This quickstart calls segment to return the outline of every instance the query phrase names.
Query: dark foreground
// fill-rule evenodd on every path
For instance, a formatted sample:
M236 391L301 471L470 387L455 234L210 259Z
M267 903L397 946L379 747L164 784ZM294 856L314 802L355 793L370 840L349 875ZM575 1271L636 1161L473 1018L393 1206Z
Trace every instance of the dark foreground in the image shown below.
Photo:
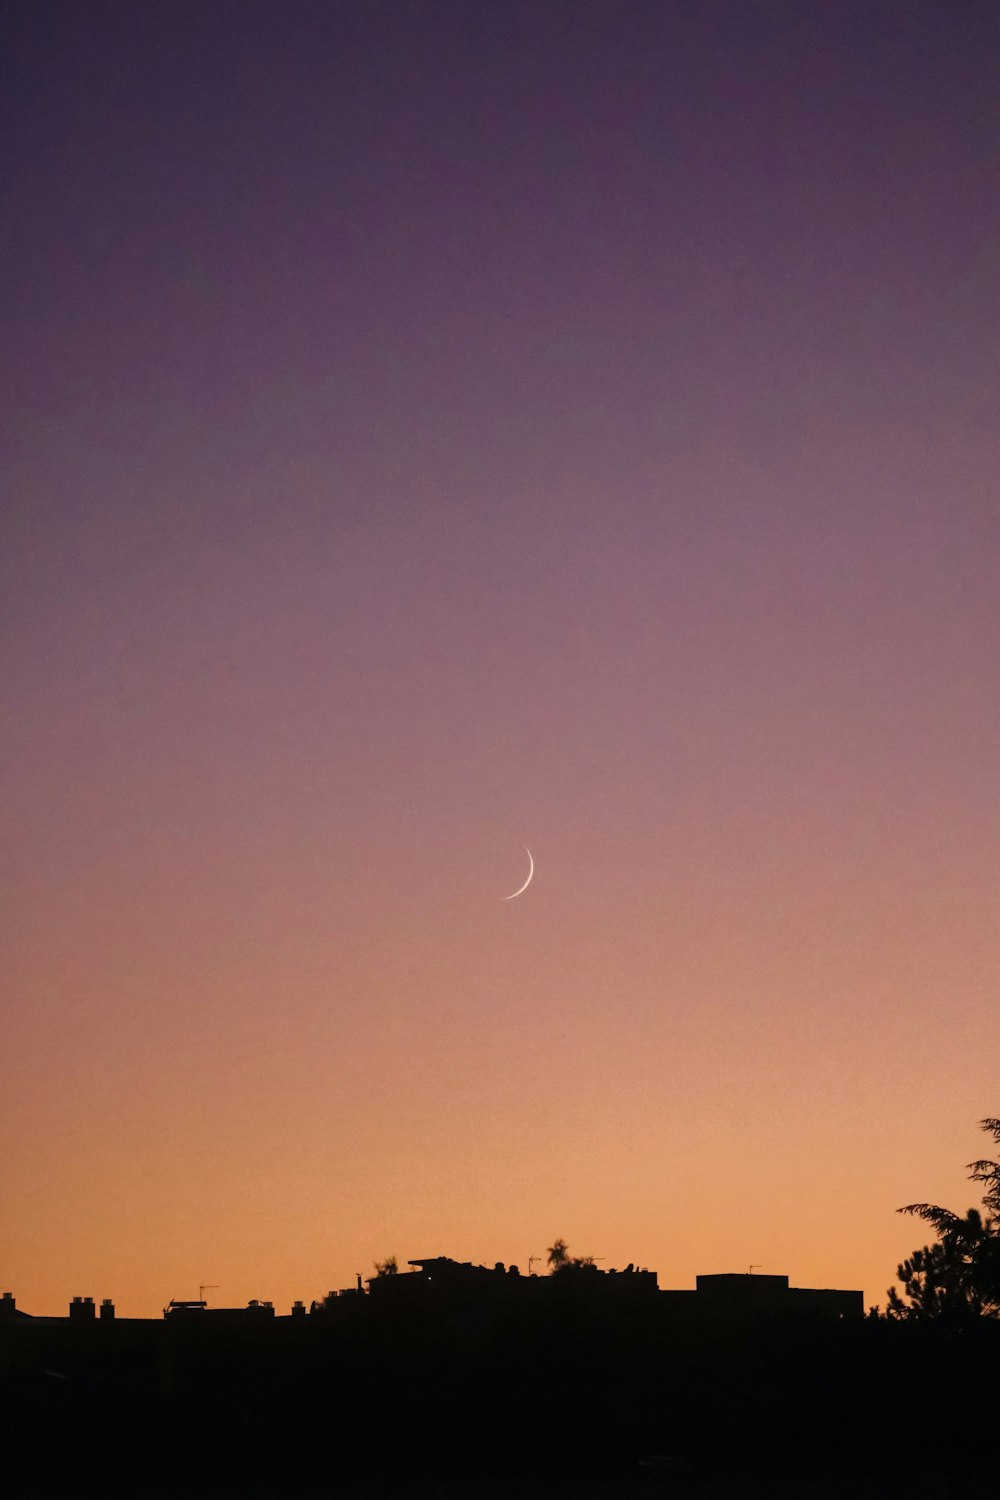
M863 1500L995 1500L1000 1494L994 1439L1000 1392L1000 1326L990 1323L951 1328L870 1321L783 1324L733 1320L705 1326L677 1326L644 1309L610 1316L568 1303L527 1319L439 1307L384 1314L372 1307L342 1323L275 1321L265 1327L208 1328L122 1321L107 1330L28 1320L0 1329L3 1497L95 1497L341 1500L589 1500L832 1500L843 1495Z

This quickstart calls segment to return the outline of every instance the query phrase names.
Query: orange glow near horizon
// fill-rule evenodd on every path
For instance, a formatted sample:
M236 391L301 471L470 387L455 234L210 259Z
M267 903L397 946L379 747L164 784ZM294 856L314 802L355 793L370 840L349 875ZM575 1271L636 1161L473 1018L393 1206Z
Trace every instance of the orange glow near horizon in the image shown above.
M325 934L317 896L297 907L280 881L250 910L248 863L235 861L214 888L223 907L196 908L181 879L151 921L139 857L120 877L114 910L97 939L88 902L62 950L35 957L51 974L18 1040L25 1064L6 1101L28 1127L4 1196L17 1206L7 1276L26 1310L54 1313L74 1294L113 1295L122 1314L147 1315L209 1280L225 1305L265 1296L280 1305L349 1284L387 1254L526 1263L562 1234L575 1251L651 1266L666 1286L692 1285L695 1273L762 1267L805 1285L859 1286L880 1301L897 1262L920 1238L892 1209L915 1198L976 1199L960 1168L979 1149L971 1118L989 1111L989 1048L970 1066L987 1009L968 1000L932 1029L925 1019L949 972L968 998L976 981L967 925L959 924L948 962L942 962L940 930L908 944L905 961L871 929L869 889L793 893L762 871L719 918L686 894L681 873L639 891L608 839L588 830L560 860L554 829L541 836L531 903L509 908L497 897L517 851L484 826L468 844L440 833L430 869L431 834L386 839L387 878L361 884L363 831L353 851L339 851L324 903L340 931ZM228 942L201 947L196 968L184 935L196 921ZM673 858L682 869L684 833L675 826ZM281 867L278 848L260 851L266 869ZM64 1018L54 1041L44 1002ZM846 952L839 929L848 920L855 938ZM351 900L378 913L362 923ZM910 920L922 909L912 888Z

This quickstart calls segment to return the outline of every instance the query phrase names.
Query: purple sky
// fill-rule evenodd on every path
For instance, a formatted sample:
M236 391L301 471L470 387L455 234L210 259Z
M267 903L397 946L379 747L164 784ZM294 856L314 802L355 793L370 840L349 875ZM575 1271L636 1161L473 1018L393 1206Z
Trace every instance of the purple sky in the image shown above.
M209 1276L254 1295L310 1295L384 1253L525 1258L553 1239L658 1266L669 1284L754 1261L805 1282L883 1288L919 1236L891 1210L917 1196L972 1202L960 1164L980 1152L975 1119L997 1112L998 492L1000 9L956 1L784 3L403 3L95 3L4 6L5 459L0 561L4 605L6 1085L16 1292L45 1309L72 1293L124 1293L142 1307ZM738 1236L723 1213L736 1149L755 1165ZM195 1197L167 1169L209 1140ZM539 872L517 907L496 903L522 879L526 844ZM73 1153L88 1163L89 1191L74 1208ZM271 1239L246 1226L280 1197Z

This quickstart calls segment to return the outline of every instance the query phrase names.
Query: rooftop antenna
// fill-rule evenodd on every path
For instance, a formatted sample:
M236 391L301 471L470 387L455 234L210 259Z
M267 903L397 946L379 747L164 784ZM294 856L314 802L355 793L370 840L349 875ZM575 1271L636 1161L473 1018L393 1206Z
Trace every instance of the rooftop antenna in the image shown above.
M204 1294L207 1289L218 1289L218 1284L199 1284L199 1299L201 1302L205 1302Z
M532 1265L542 1260L542 1256L528 1256L528 1271L529 1277L532 1273Z
M762 1267L758 1264L754 1263L749 1266L747 1274L751 1276L755 1269L759 1269Z

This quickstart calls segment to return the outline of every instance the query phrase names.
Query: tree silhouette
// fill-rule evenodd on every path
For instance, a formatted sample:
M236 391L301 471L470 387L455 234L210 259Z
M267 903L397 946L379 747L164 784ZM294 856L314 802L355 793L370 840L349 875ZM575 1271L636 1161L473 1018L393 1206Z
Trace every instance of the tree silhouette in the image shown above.
M577 1257L571 1257L568 1253L567 1243L559 1237L547 1252L548 1263L553 1273L575 1271L596 1267L595 1257L588 1255Z
M983 1205L992 1213L1000 1215L1000 1162L987 1159L980 1159L968 1164L970 1180L990 1184L983 1198ZM980 1122L981 1128L991 1134L996 1142L1000 1146L1000 1118L989 1117Z
M567 1243L561 1238L557 1238L547 1253L548 1264L553 1272L563 1269L569 1262Z
M392 1255L382 1262L375 1262L376 1277L380 1278L388 1276L394 1276L398 1274L398 1264L396 1256Z
M909 1307L892 1288L889 1293L889 1313L895 1317L943 1317L953 1319L995 1315L1000 1309L988 1286L987 1263L995 1254L997 1228L972 1207L963 1218L929 1205L910 1205L910 1211L931 1210L921 1215L939 1229L939 1240L916 1251L897 1268L898 1279L902 1282Z
M1000 1316L1000 1163L983 1158L968 1165L970 1179L988 1184L983 1200L986 1215L971 1207L963 1217L938 1205L923 1203L908 1204L897 1211L921 1218L937 1231L938 1241L915 1252L897 1268L897 1277L904 1287L905 1302L893 1288L888 1291L888 1316L896 1318L975 1318ZM1000 1119L989 1118L979 1122L1000 1143Z

